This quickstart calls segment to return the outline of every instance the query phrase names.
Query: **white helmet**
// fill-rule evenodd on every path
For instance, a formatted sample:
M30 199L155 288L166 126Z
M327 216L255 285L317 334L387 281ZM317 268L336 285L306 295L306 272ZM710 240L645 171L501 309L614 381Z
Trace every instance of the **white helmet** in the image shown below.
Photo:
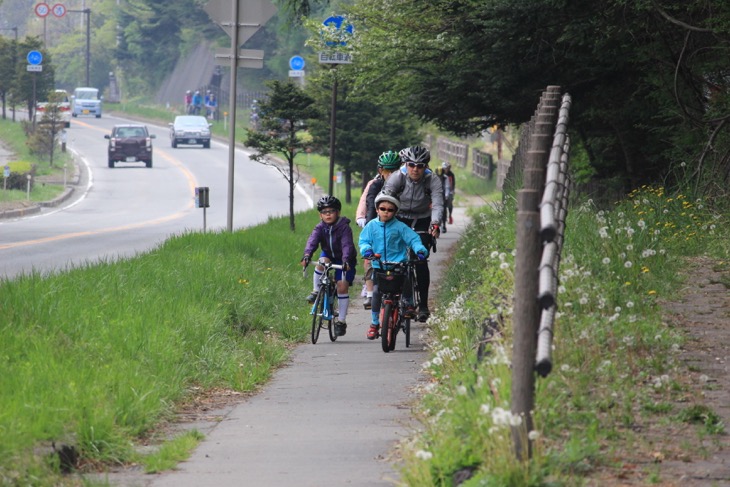
M395 195L395 194L387 190L385 190L378 194L378 195L375 199L375 203L376 207L380 202L385 201L389 202L395 206L396 210L400 208L400 201Z

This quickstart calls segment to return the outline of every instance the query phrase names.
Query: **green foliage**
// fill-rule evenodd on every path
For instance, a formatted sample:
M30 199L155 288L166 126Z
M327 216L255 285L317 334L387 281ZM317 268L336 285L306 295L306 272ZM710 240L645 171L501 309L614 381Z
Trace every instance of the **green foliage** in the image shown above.
M314 106L314 100L293 83L284 83L273 81L267 84L271 90L269 98L260 104L260 131L248 130L245 144L256 151L250 158L254 160L267 163L267 154L282 154L288 163L288 172L279 171L289 183L290 215L290 223L292 232L295 228L294 207L294 187L296 182L294 168L294 158L298 152L304 152L307 146L306 142L297 135L303 131L305 121L317 118L319 114Z
M389 150L398 151L403 148L418 143L421 139L416 121L403 103L378 104L364 97L358 96L349 89L347 81L338 82L336 113L336 126L335 163L344 170L346 177L356 173L363 174L364 182L374 175L378 156L383 152ZM316 99L319 112L330 115L334 80L337 71L333 69L310 81L308 89ZM331 118L327 116L311 122L310 127L315 150L322 154L329 154Z
M684 257L706 253L722 259L727 256L727 218L704 203L676 192L668 194L664 188L646 186L635 191L608 211L595 209L589 201L570 209L559 273L558 315L554 327L553 372L546 378L537 379L534 415L535 432L522 432L532 440L533 458L523 465L515 462L508 425L522 424L519 417L510 416L512 308L515 222L513 198L505 198L505 207L486 207L474 213L439 291L439 306L429 322L431 358L424 366L432 377L418 409L422 419L421 430L403 444L404 478L409 485L451 485L457 473L469 469L473 475L465 485L584 485L591 482L596 468L611 468L615 458L606 451L632 452L648 456L634 430L643 431L644 421L689 422L696 424L699 435L720 434L725 428L716 414L705 406L693 405L676 414L672 405L686 397L676 354L684 339L678 329L667 326L657 300L669 297L685 284L680 277Z
M357 28L354 51L357 65L353 70L354 90L369 93L373 100L407 99L412 111L423 119L455 133L478 133L495 124L520 124L531 118L538 95L549 85L558 85L573 96L570 125L575 140L581 142L591 169L583 165L583 174L602 178L619 176L629 189L647 181L659 182L670 173L670 161L687 160L700 195L727 185L727 150L730 145L727 116L730 111L725 61L730 45L726 27L730 22L730 10L725 6L717 8L703 1L661 8L656 3L615 1L584 4L546 0L537 2L446 0L422 3L405 0L361 0L349 12Z

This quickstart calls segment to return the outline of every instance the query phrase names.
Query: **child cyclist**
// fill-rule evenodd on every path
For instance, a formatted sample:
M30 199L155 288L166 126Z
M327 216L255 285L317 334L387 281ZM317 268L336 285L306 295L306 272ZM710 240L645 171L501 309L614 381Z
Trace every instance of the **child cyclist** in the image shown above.
M336 197L324 196L316 203L321 220L314 228L307 241L302 259L300 263L304 266L308 265L314 252L321 246L320 261L343 265L343 270L336 270L335 279L337 283L338 303L338 318L335 324L335 332L337 336L345 336L347 327L346 320L349 303L349 287L354 280L356 269L356 252L349 218L339 216L342 206L340 201ZM317 296L324 267L318 264L315 268L313 276L313 291L306 298L309 303L313 304Z
M385 151L378 158L377 169L378 175L368 182L362 194L357 208L356 217L356 221L359 227L364 228L368 221L376 218L377 216L374 206L374 199L380 192L385 182L392 172L398 170L401 164L400 158L396 152L392 151ZM365 309L371 309L373 292L373 282L370 261L366 259L363 263L365 272L364 278L365 284L364 290L365 296L363 305Z
M389 192L383 191L375 199L375 206L377 214L377 218L370 221L362 231L359 240L360 251L364 259L372 259L376 253L381 256L382 261L395 262L408 262L407 252L409 248L415 252L419 260L425 260L428 255L428 251L422 243L420 236L406 224L394 217L400 206L400 201ZM379 337L381 297L377 284L374 285L371 313L371 325L367 333L367 339L373 340ZM374 259L371 265L376 269L381 269L381 263ZM415 310L411 307L409 313L411 317L415 317ZM403 300L409 300L413 297L404 295ZM411 288L407 284L406 289Z

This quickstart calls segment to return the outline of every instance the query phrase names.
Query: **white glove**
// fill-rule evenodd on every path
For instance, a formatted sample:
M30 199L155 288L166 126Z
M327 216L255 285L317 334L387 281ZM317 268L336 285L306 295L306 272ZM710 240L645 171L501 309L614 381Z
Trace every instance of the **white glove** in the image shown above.
M358 218L356 221L358 226L363 229L366 224L366 218Z

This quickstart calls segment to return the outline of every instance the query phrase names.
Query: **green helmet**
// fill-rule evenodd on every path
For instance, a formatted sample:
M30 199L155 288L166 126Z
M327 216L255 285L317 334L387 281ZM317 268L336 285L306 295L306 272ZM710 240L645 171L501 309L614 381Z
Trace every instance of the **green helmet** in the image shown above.
M392 151L387 151L378 156L378 167L383 169L394 170L398 169L401 164L401 160L399 156L396 152Z

